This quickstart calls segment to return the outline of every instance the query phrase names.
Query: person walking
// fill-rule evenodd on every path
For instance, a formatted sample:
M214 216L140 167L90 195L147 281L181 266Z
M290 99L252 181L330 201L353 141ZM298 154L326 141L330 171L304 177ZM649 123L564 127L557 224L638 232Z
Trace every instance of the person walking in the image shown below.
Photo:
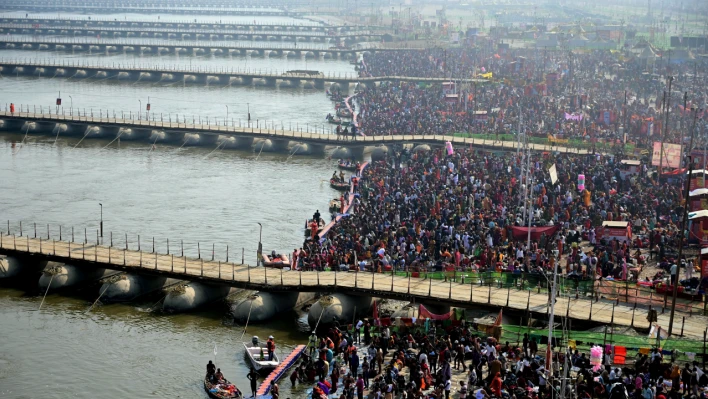
M362 374L359 374L356 383L357 398L359 399L363 399L365 384Z
M251 367L251 371L247 374L247 378L250 382L250 386L252 394L252 397L256 398L257 384L257 383L259 376L255 369Z

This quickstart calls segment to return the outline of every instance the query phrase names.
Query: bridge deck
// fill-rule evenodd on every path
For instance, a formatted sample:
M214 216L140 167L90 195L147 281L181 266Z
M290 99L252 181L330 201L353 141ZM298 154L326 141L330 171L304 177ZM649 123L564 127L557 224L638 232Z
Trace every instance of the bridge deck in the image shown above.
M89 20L84 17L68 18L70 17L44 17L40 18L32 17L27 18L19 17L0 17L0 21L5 23L34 24L40 24L44 27L50 27L57 24L62 25L72 24L75 26L99 28L105 27L124 26L138 26L171 27L178 25L189 27L196 27L222 29L228 29L231 27L252 27L255 29L271 28L280 27L285 29L290 28L303 28L323 30L333 29L337 30L382 28L380 27L361 25L330 25L319 22L305 20L289 23L246 22L240 23L222 23L211 21L202 21L191 19L180 20L176 19L169 19L141 21L135 20L119 20L104 18L97 18L93 17Z
M281 71L262 69L250 69L203 67L192 67L173 64L172 68L153 64L149 65L123 64L103 64L69 60L55 61L33 60L21 61L0 59L0 67L12 68L17 67L44 68L67 68L97 71L124 72L148 72L172 74L176 73L192 75L213 75L241 77L288 79L314 80L334 82L365 83L373 83L387 81L405 81L435 83L449 82L449 78L414 77L408 76L393 76L359 77L352 73L320 74L307 76L294 74L286 75ZM469 83L489 83L486 79L455 79L456 82ZM213 48L213 46L203 46L200 48ZM299 48L291 51L305 51ZM334 50L314 50L330 52ZM0 40L0 44L6 42Z
M228 285L251 290L343 292L422 302L437 302L451 305L468 307L474 305L502 307L539 314L546 314L549 310L547 293L525 292L510 288L503 289L439 280L399 277L384 273L322 272L283 271L279 269L259 268L229 263L93 245L15 236L0 235L0 250L11 255L39 255L50 260L90 267L98 267L149 274L159 274L181 279ZM647 309L633 308L630 304L615 305L614 303L583 298L561 297L556 304L556 315L599 323L620 325L648 329ZM685 336L702 339L708 322L705 317L678 312L674 322L674 331L683 331ZM669 314L658 315L658 323L664 328L668 327Z
M103 126L109 126L170 131L178 131L202 134L212 134L229 136L262 138L328 145L355 147L360 146L370 146L392 144L427 144L443 146L448 141L454 145L514 150L518 146L516 142L441 135L404 135L340 137L334 134L327 134L305 131L277 130L238 126L232 124L228 125L183 123L154 120L144 120L74 115L41 114L37 113L0 111L0 117L9 120L49 123L72 123ZM539 151L554 151L578 154L588 154L589 150L557 146L529 143L530 150ZM95 110L103 114L108 114L101 110Z
M86 27L74 25L35 26L35 24L0 23L0 29L31 30L65 30L69 32L85 31L112 32L177 33L192 34L246 35L281 36L330 38L335 39L362 36L381 37L382 33L375 33L368 31L353 31L341 32L330 35L326 32L318 31L278 30L244 30L228 29L173 27L170 28L166 27L118 26Z

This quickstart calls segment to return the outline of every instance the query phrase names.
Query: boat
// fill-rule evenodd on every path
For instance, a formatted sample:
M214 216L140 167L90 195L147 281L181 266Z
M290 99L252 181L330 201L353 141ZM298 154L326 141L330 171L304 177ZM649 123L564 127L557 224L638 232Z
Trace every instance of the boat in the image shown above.
M333 179L330 179L330 186L336 190L343 191L348 191L350 187L350 186L349 182L344 182Z
M336 115L339 117L348 118L352 118L352 112L347 109L341 109L341 108L337 110Z
M332 124L336 124L344 126L350 126L352 122L348 121L342 121L342 119L340 118L336 118L330 115L329 115L327 119L328 123Z
M358 164L356 163L347 163L339 162L338 165L339 168L345 170L352 171L356 171L358 168Z
M209 381L208 377L205 377L204 382L204 386L205 390L210 398L217 399L227 399L242 398L243 396L241 391L233 384L226 380L222 383L217 384L213 384Z
M262 256L263 267L284 268L290 268L290 261L287 255L277 254L276 257L263 253Z
M271 370L277 367L280 363L277 353L275 353L272 361L267 360L267 348L260 346L259 340L258 336L254 336L250 345L243 343L246 355L249 359L252 366L256 371L267 370Z
M338 199L332 199L329 203L329 210L332 212L341 212L342 207L341 206L341 201Z
M311 227L310 227L313 221L313 219L309 219L306 224L305 227L305 236L310 238L311 234ZM318 233L326 226L324 219L320 218L318 222Z

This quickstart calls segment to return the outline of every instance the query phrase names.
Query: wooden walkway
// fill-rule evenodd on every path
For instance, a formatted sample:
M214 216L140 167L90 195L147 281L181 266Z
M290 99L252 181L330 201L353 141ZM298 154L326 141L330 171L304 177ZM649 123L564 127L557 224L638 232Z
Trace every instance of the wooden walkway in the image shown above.
M35 255L49 260L87 267L98 267L147 274L157 274L180 279L227 285L250 290L273 291L297 291L342 292L384 298L446 304L451 306L468 307L476 305L490 307L503 307L536 315L546 315L549 309L547 294L530 291L521 291L514 288L503 289L448 281L395 276L391 274L360 272L317 272L285 271L281 269L255 268L247 265L204 260L128 249L69 242L0 234L0 251L6 255L17 256ZM647 310L627 304L616 305L615 302L599 301L584 298L560 297L556 305L556 316L605 324L610 324L648 329ZM708 324L706 317L677 312L674 324L674 332L683 331L684 336L701 340ZM658 315L658 323L664 328L668 328L669 312Z
M73 115L25 112L18 112L0 111L0 118L22 122L57 123L74 123L84 125L146 129L216 135L284 140L321 145L352 147L361 147L392 144L425 144L441 146L449 141L456 146L467 146L482 149L493 149L513 151L517 146L517 142L479 139L463 137L440 135L404 135L339 137L334 134L328 134L311 131L298 131L266 129L238 126L232 123L226 125L220 124L216 121L212 124L200 124L176 122L160 120L146 120L128 119L103 116L86 116L77 114ZM589 150L566 147L528 143L532 151L555 151L574 154L588 154ZM94 110L104 116L109 113L104 110Z
M46 69L55 68L113 73L126 72L166 74L205 75L212 76L287 79L293 79L348 83L376 83L386 81L406 81L430 83L436 83L449 82L449 78L402 76L359 77L352 73L322 74L309 75L297 74L288 74L284 71L265 69L248 69L204 67L193 67L178 65L170 67L152 64L148 65L138 65L130 63L122 64L105 64L68 60L57 61L47 60L28 60L0 59L0 66L4 75L14 75L18 73L14 68ZM276 50L305 52L309 51L332 52L343 52L366 51L364 50L341 50L319 49L289 48L272 45L248 47L254 50ZM454 79L463 83L489 83L488 79ZM216 48L203 41L202 45L197 47L207 49ZM45 73L41 76L52 77L51 73ZM0 45L8 41L0 39ZM101 46L110 45L105 43L97 43ZM51 41L40 41L36 42L51 43ZM175 47L188 47L187 44ZM21 40L17 43L26 42L25 40Z
M193 18L180 20L176 19L148 20L116 20L112 18L97 18L93 16L90 21L83 17L46 17L38 18L33 16L29 18L0 16L0 22L5 23L40 25L45 28L60 25L69 25L100 29L106 27L154 27L177 28L230 29L252 29L256 30L269 29L308 29L312 31L328 31L332 29L336 31L344 31L362 29L381 29L377 27L362 25L328 25L305 20L291 23L260 23L256 21L246 22L222 23L214 21L199 21L195 22Z
M372 37L379 38L384 34L367 31L348 31L331 34L321 31L277 30L217 29L211 28L167 27L137 26L87 27L72 25L39 26L32 24L0 23L0 32L16 33L23 30L37 34L48 34L49 30L56 31L51 35L67 35L86 34L94 36L98 33L154 33L167 34L171 33L188 34L204 34L229 35L295 37L332 39L362 37Z

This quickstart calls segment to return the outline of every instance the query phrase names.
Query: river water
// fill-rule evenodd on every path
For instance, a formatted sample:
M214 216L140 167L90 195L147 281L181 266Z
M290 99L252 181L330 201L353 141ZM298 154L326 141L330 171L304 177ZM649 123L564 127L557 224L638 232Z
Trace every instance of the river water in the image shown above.
M193 147L158 146L151 152L149 144L70 138L29 135L23 144L24 132L0 133L0 218L16 233L21 220L26 233L37 222L39 234L46 234L46 224L56 236L60 224L66 236L73 225L78 241L86 228L89 241L95 240L102 205L107 240L112 232L115 245L123 245L127 233L129 247L136 247L139 234L143 248L150 246L153 235L158 250L165 252L167 237L174 252L183 240L185 253L194 257L199 242L203 253L209 253L214 243L216 259L225 259L228 244L231 260L240 260L242 248L247 263L255 263L260 221L263 225L263 249L287 252L301 245L304 222L317 208L325 214L329 200L339 195L325 183L337 165L325 157L306 157ZM169 315L148 311L158 298L148 298L139 303L103 305L85 313L98 294L96 287L48 295L41 311L37 311L42 299L36 291L36 281L2 282L0 301L0 398L176 397L205 398L202 383L205 365L217 347L216 361L224 373L244 391L248 391L247 365L240 342L243 328L234 325L223 302L190 314ZM0 79L2 102L50 107L60 91L65 106L135 112L150 99L153 113L225 117L228 104L230 117L245 119L249 107L252 119L281 120L284 126L320 125L333 106L321 90L236 87L229 88L151 84L122 84L105 81L69 81L65 79L8 77ZM263 337L274 334L284 352L307 339L306 317L293 311L263 326L250 326L244 340L254 334ZM305 390L290 391L288 382L282 382L284 397L304 397ZM322 61L322 69L351 67L342 60L338 66ZM272 68L282 69L285 60L272 60ZM206 66L228 61L200 59ZM160 62L173 63L174 59L159 58ZM141 62L159 62L147 56ZM47 54L58 59L67 55Z

